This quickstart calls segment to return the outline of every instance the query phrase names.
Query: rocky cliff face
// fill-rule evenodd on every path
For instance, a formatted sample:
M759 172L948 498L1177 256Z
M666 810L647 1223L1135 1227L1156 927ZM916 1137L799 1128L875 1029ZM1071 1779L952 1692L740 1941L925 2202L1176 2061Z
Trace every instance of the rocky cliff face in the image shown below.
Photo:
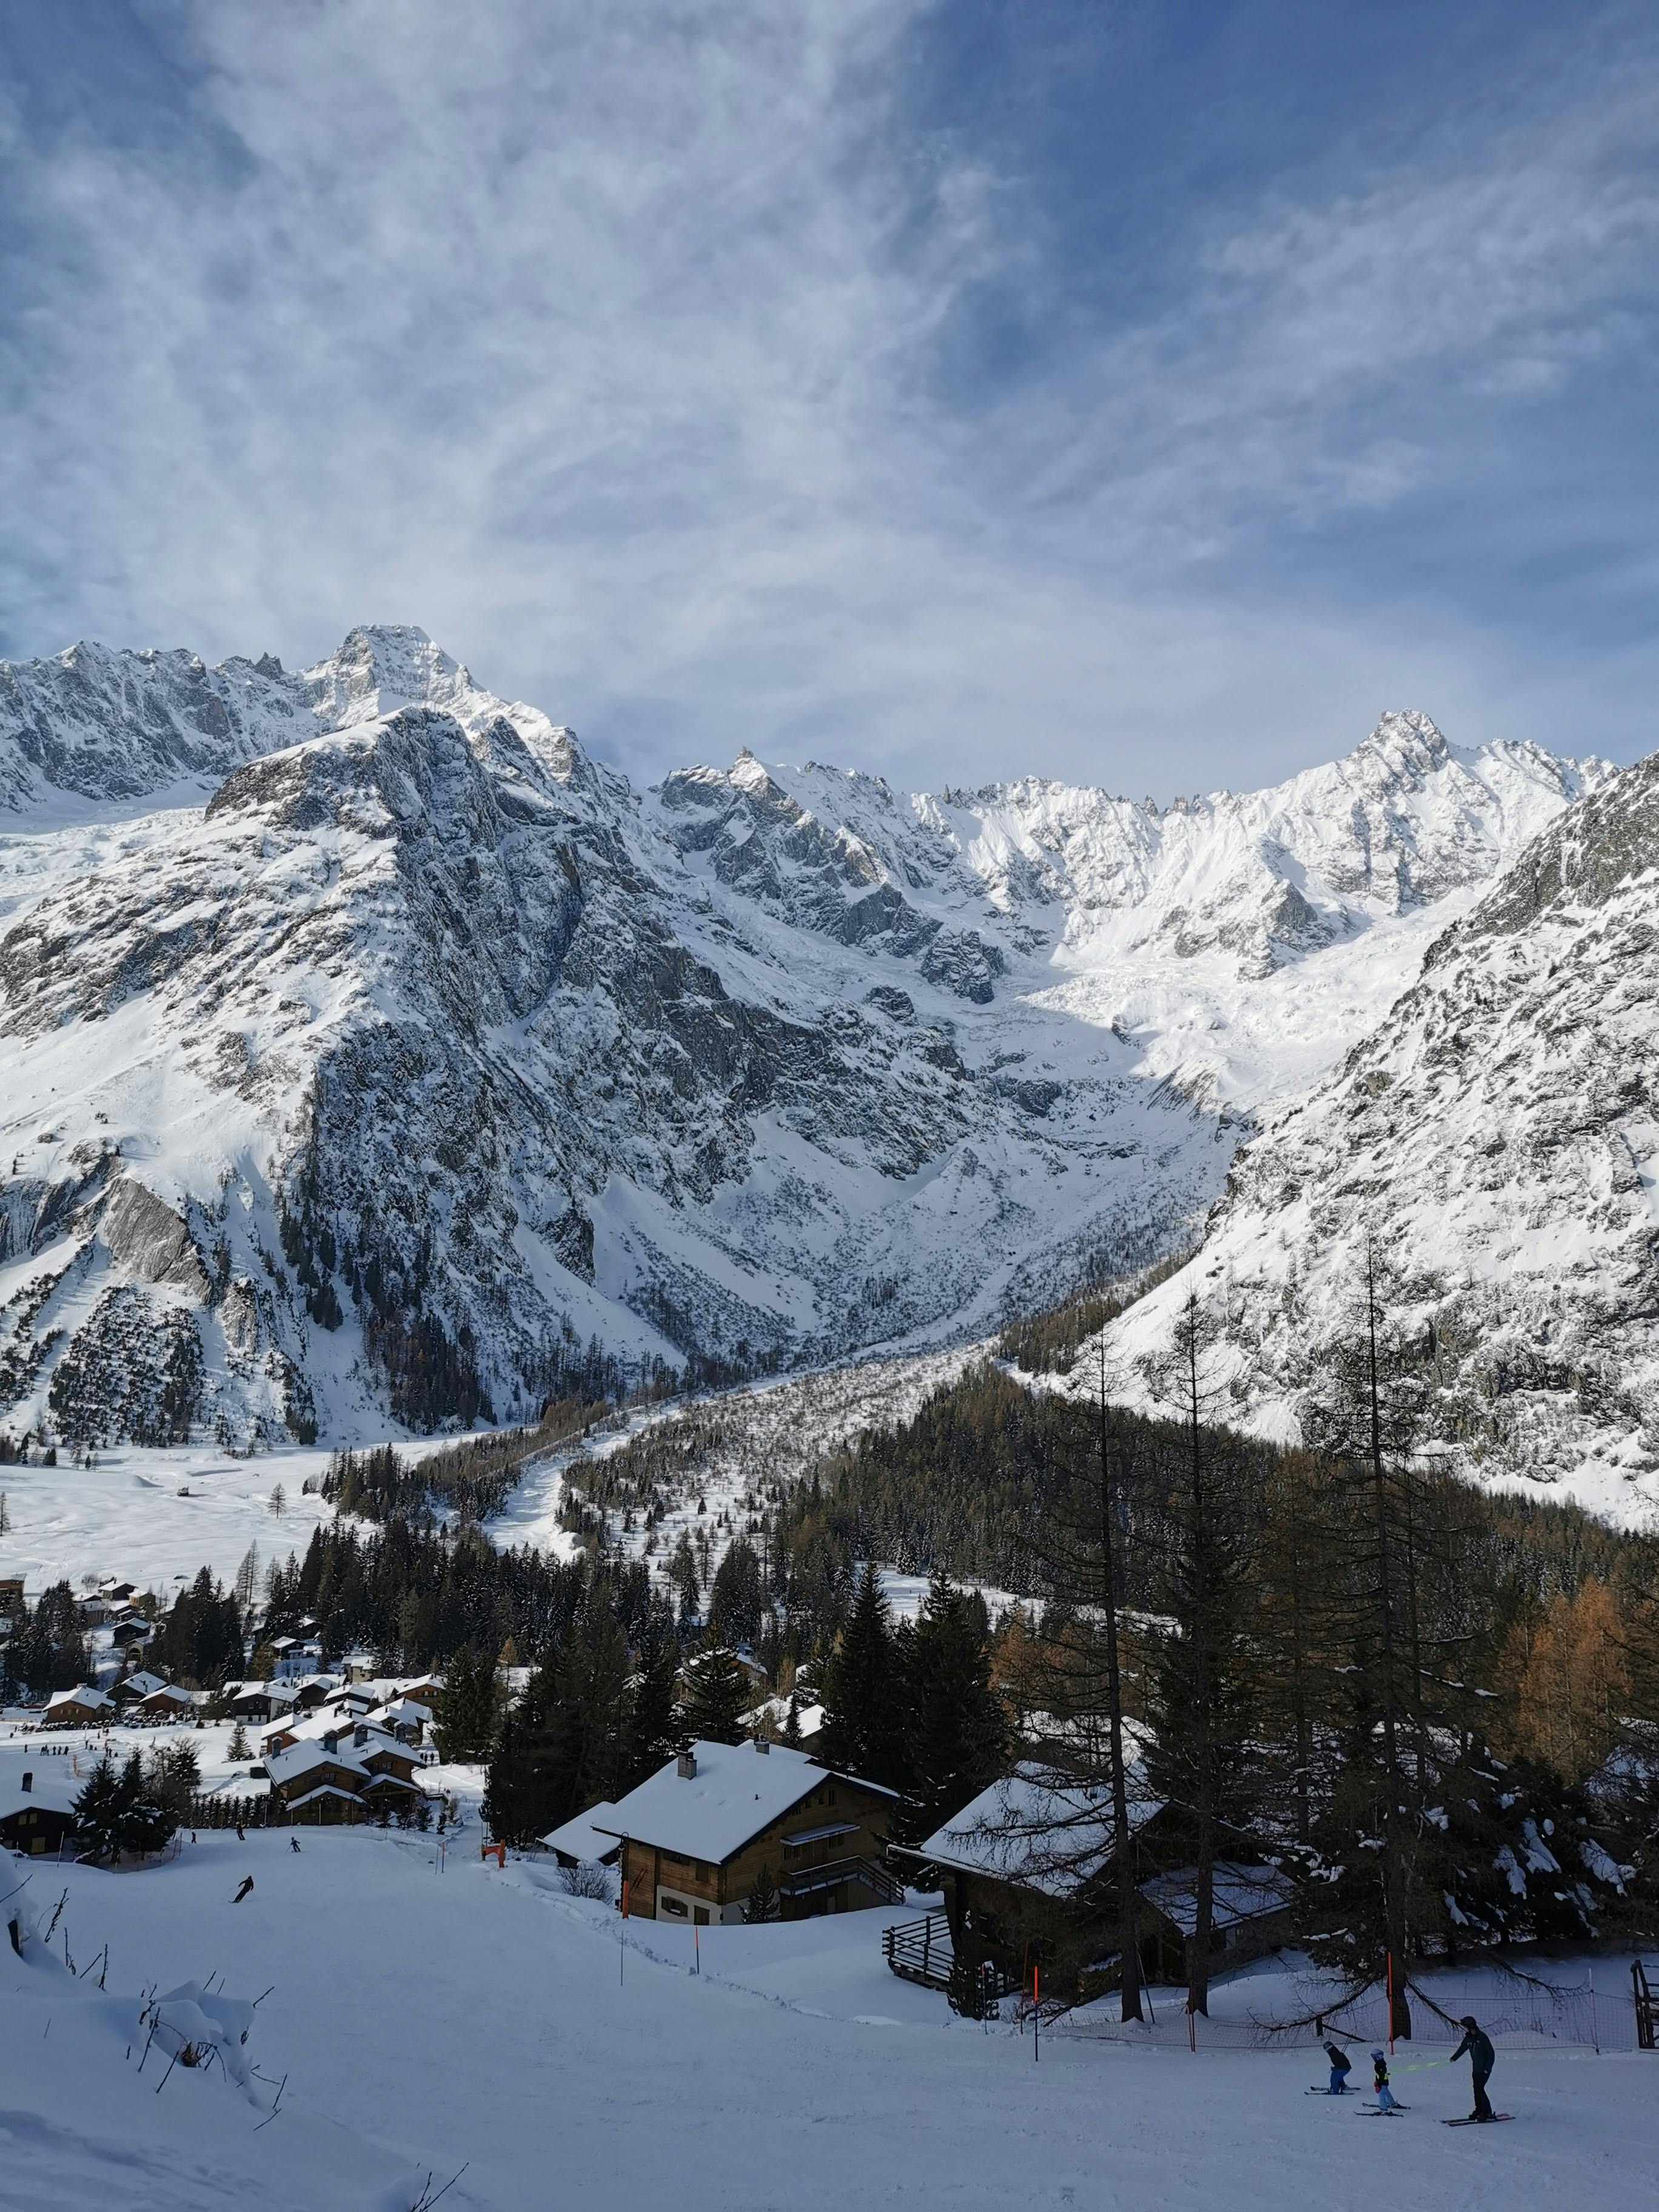
M599 1346L623 1361L790 1362L961 1335L1059 1290L1089 1266L1131 1267L1179 1243L1204 1215L1251 1116L1337 1058L1415 968L1423 946L1540 824L1607 773L1518 747L1459 753L1421 716L1393 716L1348 760L1267 793L1152 807L1037 782L916 799L834 769L694 769L641 795L536 710L495 699L418 631L358 630L317 670L79 649L1 671L0 1012L0 1424L88 1440L216 1430L227 1440L522 1413Z
M1110 1333L1117 1370L1130 1380L1193 1291L1227 1323L1222 1361L1237 1416L1280 1433L1297 1428L1370 1245L1419 1362L1429 1442L1467 1473L1563 1483L1600 1509L1639 1522L1659 1499L1659 756L1601 787L1536 837L1481 902L1432 942L1418 981L1323 1084L1240 1153L1198 1258Z

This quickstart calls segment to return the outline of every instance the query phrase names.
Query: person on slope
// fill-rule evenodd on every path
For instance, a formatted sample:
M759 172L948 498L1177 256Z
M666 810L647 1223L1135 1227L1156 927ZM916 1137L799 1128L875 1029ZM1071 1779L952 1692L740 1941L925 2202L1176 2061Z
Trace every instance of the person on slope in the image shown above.
M244 1878L233 1899L234 1903L240 1903L254 1887L254 1878L250 1875Z
M1388 2064L1383 2050L1376 2049L1371 2054L1374 2068L1374 2087L1380 2109L1386 2112L1396 2109L1396 2101L1389 2087Z
M1351 2069L1351 2062L1345 2051L1333 2041L1327 2041L1322 2047L1330 2063L1328 2094L1340 2095L1345 2094Z
M1460 2023L1465 2032L1462 2043L1451 2055L1452 2063L1467 2054L1471 2061L1474 2109L1468 2118L1477 2121L1490 2121L1494 2113L1486 2088L1495 2063L1495 2051L1490 2039L1480 2030L1474 2015L1464 2015Z
M290 1844L291 1853L299 1854L301 1849L298 1838L290 1836Z

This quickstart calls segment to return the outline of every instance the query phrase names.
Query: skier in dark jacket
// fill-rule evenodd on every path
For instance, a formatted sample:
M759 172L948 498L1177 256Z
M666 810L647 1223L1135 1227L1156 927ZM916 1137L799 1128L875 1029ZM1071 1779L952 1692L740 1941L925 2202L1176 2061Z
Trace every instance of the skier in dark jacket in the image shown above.
M1494 2114L1486 2087L1495 2063L1495 2051L1488 2037L1480 2029L1473 2015L1464 2015L1460 2022L1465 2032L1462 2042L1451 2056L1454 2063L1467 2054L1471 2060L1474 2108L1469 2118L1479 2121L1490 2121Z
M1333 2042L1328 2041L1323 2047L1330 2063L1328 2094L1337 2095L1345 2094L1352 2063L1345 2051Z

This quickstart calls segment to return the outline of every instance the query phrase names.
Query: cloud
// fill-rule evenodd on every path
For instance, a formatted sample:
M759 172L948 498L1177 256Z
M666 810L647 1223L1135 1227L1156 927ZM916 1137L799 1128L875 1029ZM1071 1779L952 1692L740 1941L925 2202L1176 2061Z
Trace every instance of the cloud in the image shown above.
M1040 303L1065 288L1021 193L969 130L918 136L907 76L925 0L568 0L556 8L362 0L350 8L152 8L137 20L167 63L143 80L148 128L105 131L95 116L38 143L25 106L0 118L27 288L3 335L0 580L12 652L50 650L77 634L309 658L359 619L421 621L495 688L532 697L640 773L736 749L825 757L931 783L1036 769L1153 788L1258 780L1358 737L1376 708L1415 700L1482 736L1526 717L1550 683L1480 608L1388 599L1297 574L1295 542L1375 529L1458 477L1464 411L1537 409L1630 355L1648 327L1656 198L1630 157L1652 125L1624 54L1493 92L1487 112L1398 149L1352 146L1292 189L1275 175L1189 214L1156 313L1057 316L1018 374L955 377L965 307L989 287ZM1618 669L1614 705L1650 679L1638 654Z

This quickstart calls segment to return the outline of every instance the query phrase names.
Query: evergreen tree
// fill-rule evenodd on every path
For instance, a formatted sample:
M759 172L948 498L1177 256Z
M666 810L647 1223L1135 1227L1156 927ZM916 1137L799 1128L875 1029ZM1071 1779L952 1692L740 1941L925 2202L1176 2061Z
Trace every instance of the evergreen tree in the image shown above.
M907 1744L912 1795L906 1823L916 1841L933 1832L1003 1771L1007 1753L1006 1713L990 1684L989 1649L966 1597L940 1572L936 1572L911 1644L908 1661L909 1716Z
M688 1739L678 1705L679 1650L672 1624L663 1610L653 1608L647 1617L635 1663L629 1741L629 1767L624 1786L635 1787L676 1755Z
M744 1911L744 1924L761 1924L781 1918L781 1900L769 1863L763 1863L757 1872Z
M1045 1610L1039 1647L1044 1706L1065 1729L1066 1759L1078 1811L1058 1823L1053 1833L1033 1840L1052 1869L1072 1884L1109 1882L1117 1906L1121 2016L1125 2021L1142 2019L1138 1848L1131 1812L1132 1785L1119 1630L1124 1585L1129 1568L1125 1524L1127 1501L1146 1487L1146 1426L1109 1407L1103 1348L1095 1407L1060 1408L1066 1423L1048 1437L1036 1544L1052 1601ZM1109 1841L1102 1850L1099 1810L1109 1807Z
M487 1759L496 1729L498 1698L495 1667L488 1651L469 1643L451 1657L446 1671L441 1713L435 1723L434 1734L441 1758L447 1763L474 1763Z
M121 1778L106 1749L73 1803L82 1856L100 1864L115 1860L121 1848L122 1821L125 1810Z
M1246 1453L1208 1422L1212 1397L1206 1366L1218 1331L1190 1296L1178 1316L1170 1357L1153 1376L1156 1389L1179 1411L1180 1432L1171 1442L1170 1501L1165 1519L1159 1628L1150 1645L1148 1778L1156 1794L1182 1812L1181 1857L1194 1866L1194 1924L1186 1948L1188 2011L1206 2014L1210 1963L1215 1948L1213 1879L1220 1830L1243 1815L1241 1784L1250 1723L1250 1674L1246 1633L1252 1567Z
M892 1789L904 1790L911 1780L906 1744L906 1688L875 1563L869 1562L859 1580L848 1620L824 1674L823 1699L824 1712L821 1752L825 1763ZM799 1742L798 1708L792 1694L790 1715Z
M228 1747L228 1758L233 1761L246 1760L251 1757L251 1747L242 1719L237 1717Z
M710 1641L702 1648L687 1667L687 1692L681 1707L680 1720L688 1740L733 1744L741 1743L746 1736L753 1693L740 1662L726 1646Z

